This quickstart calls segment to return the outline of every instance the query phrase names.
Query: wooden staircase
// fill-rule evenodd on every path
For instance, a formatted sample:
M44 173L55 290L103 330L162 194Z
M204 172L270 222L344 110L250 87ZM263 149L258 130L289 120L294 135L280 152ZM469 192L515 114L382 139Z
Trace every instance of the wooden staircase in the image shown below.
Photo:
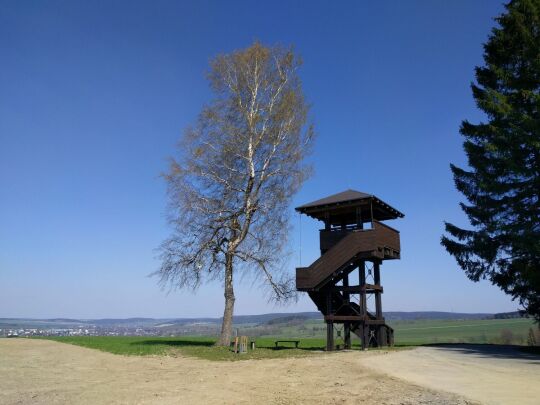
M378 221L373 221L374 229L362 229L345 232L339 232L341 239L325 252L314 262L308 267L296 268L296 286L298 290L303 291L319 290L325 286L337 273L345 271L350 267L354 268L357 260L375 260L400 259L400 240L398 231ZM324 247L327 243L325 239L329 239L332 233L339 233L334 231L326 232L321 230L321 246Z

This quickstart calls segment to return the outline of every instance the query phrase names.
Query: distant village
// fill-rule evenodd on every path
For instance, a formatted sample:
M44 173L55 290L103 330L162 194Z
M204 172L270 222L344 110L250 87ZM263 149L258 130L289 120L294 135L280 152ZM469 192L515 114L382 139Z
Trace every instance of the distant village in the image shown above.
M58 327L42 328L30 327L8 328L0 328L0 338L34 337L39 336L175 336L199 334L217 333L217 326L213 324L187 324L185 325L169 325L165 327L147 326L149 327L125 326L107 326L83 325L72 327Z

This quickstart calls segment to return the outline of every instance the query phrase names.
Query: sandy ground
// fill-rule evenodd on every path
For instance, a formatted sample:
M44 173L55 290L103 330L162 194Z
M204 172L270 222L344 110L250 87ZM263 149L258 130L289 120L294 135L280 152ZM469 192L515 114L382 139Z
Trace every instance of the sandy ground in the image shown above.
M504 346L469 345L444 345L446 346L421 347L414 350L397 352L387 356L372 357L365 359L364 363L375 370L433 389L442 389L488 404L503 404L540 405L540 356L525 353L512 347Z
M236 362L213 362L191 358L120 356L75 346L43 340L17 339L0 339L0 404L104 404L144 404L148 403L171 404L233 404L252 403L293 404L297 403L354 404L467 404L478 403L461 397L459 374L465 374L472 381L476 380L488 384L492 374L506 380L504 386L515 393L500 403L524 403L534 395L538 398L538 364L508 362L498 368L497 359L486 359L496 365L481 366L475 363L483 359L469 360L465 364L452 357L461 354L428 348L396 353L350 352L293 359L251 360ZM483 390L471 391L470 398L491 401L490 393L481 394ZM513 374L514 368L533 371L534 375ZM399 378L385 374L395 368L404 370L396 374ZM529 381L528 393L519 392ZM441 378L433 377L432 372L442 373ZM447 358L452 364L448 367L443 366ZM424 380L420 376L418 369L424 370ZM447 382L444 377L445 373L453 378ZM374 363L380 370L374 372ZM445 389L456 393L439 391ZM477 376L480 370L484 377Z

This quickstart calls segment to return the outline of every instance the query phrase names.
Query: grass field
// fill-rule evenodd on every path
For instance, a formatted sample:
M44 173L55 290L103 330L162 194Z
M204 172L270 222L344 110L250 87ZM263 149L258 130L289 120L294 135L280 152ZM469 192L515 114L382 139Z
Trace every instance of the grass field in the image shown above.
M294 357L308 356L325 348L325 340L322 333L324 323L310 320L309 327L298 328L298 326L284 327L278 336L255 338L257 350L240 355L234 354L227 348L214 347L215 338L211 337L92 337L53 337L47 338L54 340L123 355L187 355L212 360L231 360ZM515 319L462 321L440 320L395 321L391 325L395 330L395 342L397 346L411 346L438 343L515 344L525 345L528 329L536 327L531 319ZM274 341L280 338L299 338L300 348L286 347L275 349ZM360 341L353 335L353 348L359 348ZM321 336L313 337L304 337L307 331ZM343 344L342 338L338 337L335 344Z
M526 345L527 337L530 328L535 326L532 319L522 318L514 318L516 319L484 320L446 320L442 321L432 320L404 321L394 322L390 324L395 329L395 343L401 345L415 345L435 343L446 343L507 344Z
M526 318L514 318L512 319L465 320L424 320L390 321L389 325L394 329L395 343L399 345L416 345L438 343L449 343L508 344L525 345L530 327L535 328L533 320ZM278 333L262 337L287 336L305 338L317 338L324 339L326 335L326 327L322 320L310 320L298 325L286 325L281 327ZM250 336L249 329L245 329L245 334Z
M51 337L47 339L63 342L123 355L169 355L173 356L177 354L192 356L212 360L235 360L292 357L300 357L307 356L323 349L325 344L324 339L315 339L305 338L301 339L300 348L288 347L282 347L275 349L275 338L256 338L256 350L240 355L234 353L227 348L215 347L216 338L194 337L158 337L152 338L142 337L93 336L89 337L75 336L73 337Z

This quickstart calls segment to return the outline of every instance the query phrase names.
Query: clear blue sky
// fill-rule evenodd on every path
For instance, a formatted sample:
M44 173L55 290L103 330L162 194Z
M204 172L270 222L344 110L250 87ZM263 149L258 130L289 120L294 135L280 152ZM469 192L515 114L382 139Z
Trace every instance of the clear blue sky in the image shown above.
M206 1L1 1L0 6L0 317L117 317L140 316L165 317L221 316L223 300L219 283L202 288L195 294L179 291L166 295L148 275L158 268L155 249L169 232L164 217L166 199L163 181L159 177L183 129L195 120L200 107L212 97L204 77L211 56L248 46L256 39L268 44L293 44L305 61L301 74L319 137L312 159L316 172L295 198L296 205L350 188L375 194L406 214L406 218L390 223L402 232L402 260L383 264L384 310L510 311L518 306L489 282L471 283L439 244L444 220L467 224L457 205L461 197L454 189L448 163L465 163L458 129L462 119L479 120L483 116L475 107L469 88L475 65L482 63L482 45L502 8L500 1L401 1L379 2L355 1L210 2ZM296 305L275 308L251 283L239 283L237 287L236 314L316 310L305 296ZM318 257L317 222L302 218L302 265L307 265ZM299 218L291 211L295 227L291 239L291 272L299 260Z

